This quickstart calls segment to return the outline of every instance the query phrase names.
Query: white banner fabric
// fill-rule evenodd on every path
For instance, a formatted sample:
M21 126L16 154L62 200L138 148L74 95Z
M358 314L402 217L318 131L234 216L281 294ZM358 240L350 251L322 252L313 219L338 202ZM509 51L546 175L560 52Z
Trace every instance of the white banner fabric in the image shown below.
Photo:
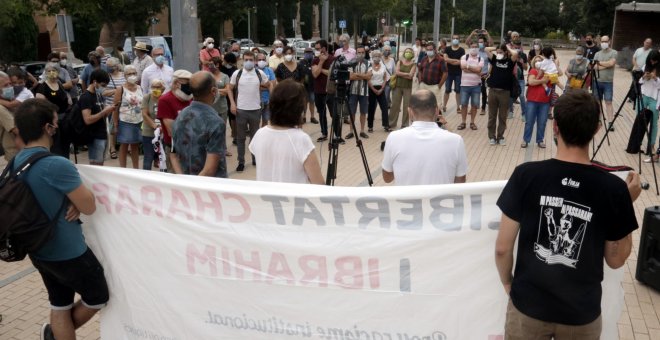
M501 213L495 204L505 181L436 186L388 187L332 187L206 178L106 167L78 166L84 181L96 195L97 211L83 220L86 239L103 264L110 289L110 300L101 317L102 339L318 339L391 340L502 339L507 297L501 285L494 262L494 247ZM603 294L603 339L618 339L617 323L622 307L621 271L607 271Z

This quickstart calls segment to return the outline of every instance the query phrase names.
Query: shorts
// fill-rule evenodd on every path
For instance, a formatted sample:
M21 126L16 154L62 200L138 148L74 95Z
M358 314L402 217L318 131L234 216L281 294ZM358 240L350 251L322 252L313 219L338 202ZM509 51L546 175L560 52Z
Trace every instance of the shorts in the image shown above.
M598 82L597 95L598 93L598 99L602 99L607 102L612 102L613 96L613 83L611 82Z
M462 86L460 94L462 108L468 106L468 102L471 102L471 107L475 108L479 107L481 94L481 85L477 85L473 86Z
M352 115L356 113L358 108L358 103L359 105L359 110L361 115L366 115L368 112L368 101L369 97L367 96L363 96L351 94L349 98L349 111Z
M137 144L141 142L141 123L136 124L119 121L118 123L116 140L117 138L117 143L124 144Z
M450 93L452 90L452 84L454 84L454 92L456 93L460 93L461 91L461 79L462 75L460 73L458 74L448 74L445 85L445 93Z
M95 139L88 144L88 151L89 159L90 163L102 164L104 162L106 146L107 146L107 139Z
M310 103L314 104L315 100L315 98L313 89L307 91L307 97L308 103Z
M103 268L89 247L80 257L62 261L44 261L36 259L31 256L30 258L34 266L39 272L47 290L50 303L53 310L69 310L73 307L75 294L77 293L81 296L82 304L91 309L100 309L105 306L109 298L108 286L105 278Z

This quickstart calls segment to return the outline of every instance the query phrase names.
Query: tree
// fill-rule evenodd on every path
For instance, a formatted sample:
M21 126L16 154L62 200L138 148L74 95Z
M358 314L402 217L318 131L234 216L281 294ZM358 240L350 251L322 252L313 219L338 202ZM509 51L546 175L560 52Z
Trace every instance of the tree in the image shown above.
M30 0L0 0L0 47L0 59L7 62L33 60L37 58L37 42L38 30L33 18L32 14L35 8Z

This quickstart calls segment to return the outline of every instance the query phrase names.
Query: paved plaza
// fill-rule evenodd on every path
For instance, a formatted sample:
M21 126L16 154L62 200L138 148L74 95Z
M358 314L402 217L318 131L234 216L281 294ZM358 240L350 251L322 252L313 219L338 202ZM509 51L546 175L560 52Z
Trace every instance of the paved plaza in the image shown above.
M520 148L524 124L520 116L520 107L515 105L515 118L507 120L508 127L505 136L508 146L489 146L486 131L487 115L477 115L478 131L467 129L456 132L463 136L466 145L469 165L467 181L472 182L499 180L507 179L518 164L529 161L544 160L552 157L556 151L551 138L551 123L546 126L546 149L540 149L533 143L526 149ZM0 339L7 340L38 339L41 323L48 321L49 309L46 292L40 277L29 260L16 263L0 263L0 313L4 317L0 324ZM625 293L625 303L622 314L618 322L619 335L621 339L660 339L660 293L634 280L641 228L633 233L633 252L624 267L625 272L623 286ZM635 114L630 103L625 105L620 118L615 123L616 131L609 134L609 146L606 141L595 159L610 165L628 165L638 169L638 155L628 155L625 151ZM346 144L340 147L337 185L366 187L367 182L359 151L354 140L347 140ZM388 135L380 127L380 114L376 112L375 132L371 134L369 139L363 139L364 147L375 186L388 185L382 180L380 164L382 160L381 143ZM643 192L634 205L640 227L645 207L660 204L660 197L656 196L651 165L642 162L642 181L651 183L651 189ZM624 99L629 87L631 79L629 72L616 68L614 103L616 110ZM243 173L233 172L237 165L236 148L228 137L229 150L235 155L227 158L230 178L254 180L255 168L248 163ZM77 332L78 339L99 339L98 317ZM461 119L456 115L456 105L452 94L446 115L450 130L455 130ZM326 170L328 154L327 142L316 144L324 175ZM315 141L320 135L320 126L307 123L303 128ZM573 51L560 51L559 55L562 67L566 66ZM108 159L105 166L118 166L118 161ZM86 155L80 154L78 161L83 164L87 163ZM344 125L343 135L347 135L349 125ZM3 169L6 162L1 158L0 165ZM602 131L596 139L601 139Z

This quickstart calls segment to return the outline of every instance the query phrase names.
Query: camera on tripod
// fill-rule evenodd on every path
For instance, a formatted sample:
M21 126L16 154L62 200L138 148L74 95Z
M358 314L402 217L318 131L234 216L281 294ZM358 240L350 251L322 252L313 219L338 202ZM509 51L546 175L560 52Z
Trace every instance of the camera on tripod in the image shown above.
M336 93L337 97L342 98L347 96L348 92L348 88L350 84L350 73L349 68L352 68L357 65L357 61L354 59L350 61L348 60L343 55L337 58L332 68L332 71L330 75L330 80L335 82L336 89Z

